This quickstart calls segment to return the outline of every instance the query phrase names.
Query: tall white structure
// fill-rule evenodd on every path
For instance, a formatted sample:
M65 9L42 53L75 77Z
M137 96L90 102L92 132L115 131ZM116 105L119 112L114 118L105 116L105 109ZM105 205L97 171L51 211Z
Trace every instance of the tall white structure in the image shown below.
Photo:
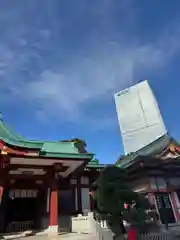
M124 152L126 153L134 152L144 147L162 136L167 133L167 131L162 118L157 102L153 93L146 79L145 80L131 87L117 93L114 95L115 101L117 114L124 148Z

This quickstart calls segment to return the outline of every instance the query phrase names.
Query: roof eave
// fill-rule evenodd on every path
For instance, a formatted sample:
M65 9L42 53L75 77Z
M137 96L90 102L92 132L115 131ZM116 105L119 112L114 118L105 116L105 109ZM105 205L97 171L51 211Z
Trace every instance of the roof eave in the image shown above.
M104 164L99 164L95 165L91 164L89 164L88 163L87 168L105 168L107 166Z
M151 147L152 147L153 144L158 144L159 141L164 140L165 137L167 140L167 145L170 140L171 139L168 134L165 134L165 135L155 140L155 141L144 147L135 152L131 153L130 155L124 156L123 155L122 162L126 162L123 164L124 163L120 164L117 164L117 166L122 165L120 166L125 166L127 163L127 165L131 163L129 162L132 162L137 159L138 156L147 156L152 154L152 152L147 153L146 155L144 154L142 154L142 152ZM157 149L155 149L154 152L157 152Z
M91 160L94 156L94 154L90 153L85 154L75 153L51 153L48 152L48 153L41 154L41 156L48 158L50 157L55 158L65 158L70 159L68 158L77 159L87 159Z

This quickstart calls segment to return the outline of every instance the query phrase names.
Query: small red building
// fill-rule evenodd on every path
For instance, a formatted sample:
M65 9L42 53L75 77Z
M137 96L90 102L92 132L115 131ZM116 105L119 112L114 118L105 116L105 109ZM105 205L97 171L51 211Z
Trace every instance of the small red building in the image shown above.
M13 232L30 229L48 229L48 231L57 233L59 229L63 229L65 222L63 216L69 216L81 213L86 210L91 210L91 198L89 192L90 184L96 180L100 170L104 165L99 164L97 160L93 160L93 154L87 152L85 148L85 144L81 141L77 139L66 141L49 142L47 141L35 141L27 140L10 130L0 118L0 232Z
M125 168L128 174L128 180L130 185L133 190L148 197L150 201L155 207L159 215L161 225L167 223L172 224L180 222L180 144L168 135L164 135L164 136L158 139L147 146L134 153L132 153L126 156L123 156L118 160L117 165L120 167Z

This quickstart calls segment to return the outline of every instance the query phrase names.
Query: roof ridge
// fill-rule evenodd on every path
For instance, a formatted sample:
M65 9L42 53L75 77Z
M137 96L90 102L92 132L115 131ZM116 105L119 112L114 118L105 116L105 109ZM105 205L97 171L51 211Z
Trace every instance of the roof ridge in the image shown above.
M164 135L158 138L149 144L135 152L131 153L128 155L123 156L121 160L119 161L122 162L117 164L123 165L121 164L125 161L126 163L130 162L138 156L145 156L150 155L154 152L158 150L157 146L159 142L160 145L159 148L162 147L162 143L163 145L167 144L166 145L170 142L170 138L169 134L164 134ZM155 149L151 149L153 148L154 145L155 147Z
M144 150L153 144L155 144L162 139L166 137L167 137L170 142L170 136L168 134L164 134L164 135L156 139L147 145L143 147L135 152L132 153L132 155L135 155Z
M25 139L23 140L19 140L20 142L35 143L53 143L68 144L74 144L74 142L68 141L62 141L64 140L60 141L62 140L58 141L48 140L50 141L44 140L29 140Z
M77 152L73 152L71 153L67 153L70 155L78 154L79 155L95 155L93 153L89 152L83 153L79 152L75 153ZM49 152L48 150L48 154L60 154L57 152L53 153L55 152ZM61 154L67 154L66 152L61 152ZM43 152L43 150L40 151Z

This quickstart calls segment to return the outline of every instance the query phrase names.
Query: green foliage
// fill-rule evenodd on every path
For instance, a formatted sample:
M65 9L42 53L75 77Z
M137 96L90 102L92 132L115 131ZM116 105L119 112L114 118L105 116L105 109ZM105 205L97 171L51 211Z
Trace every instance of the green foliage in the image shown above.
M137 194L132 191L131 190L127 185L125 181L126 177L126 172L123 170L117 167L113 166L109 166L104 169L101 173L99 178L97 182L97 190L96 194L97 200L97 205L98 209L102 212L107 212L111 214L116 213L121 214L124 209L124 203L131 204L135 203L135 201L137 198Z
M133 225L143 226L144 223L147 217L146 210L150 208L149 201L144 197L132 191L127 184L126 179L127 181L126 171L122 169L115 166L109 166L102 171L96 184L96 194L95 205L100 214L108 221L111 226L115 225L119 225L124 219ZM128 209L124 209L124 203L128 204Z
M80 153L86 153L87 152L86 149L87 145L85 141L81 139L77 138L74 138L70 140L64 140L60 142L73 142L75 146L76 146Z
M86 153L87 152L86 149L87 145L85 141L81 139L77 138L75 138L70 141L74 142L75 145L78 149L80 153Z

